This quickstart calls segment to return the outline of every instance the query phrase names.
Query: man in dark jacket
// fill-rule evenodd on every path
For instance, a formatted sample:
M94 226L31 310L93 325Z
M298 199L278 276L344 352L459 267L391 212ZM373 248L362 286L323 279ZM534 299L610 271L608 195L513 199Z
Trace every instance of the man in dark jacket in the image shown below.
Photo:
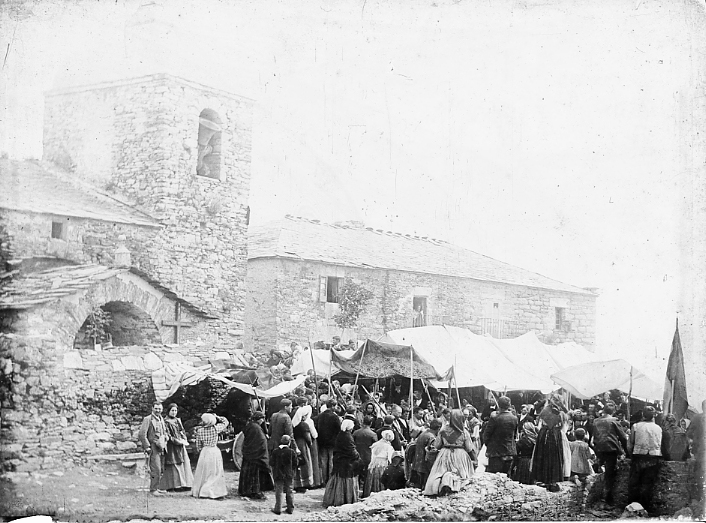
M426 457L426 447L430 444L434 442L441 427L441 422L437 419L432 419L427 430L418 436L415 445L415 455L412 467L411 481L414 485L423 490L425 485L434 462Z
M620 426L617 418L613 417L614 410L614 406L610 403L604 406L601 417L594 420L593 427L593 444L594 450L598 459L605 467L605 502L612 505L614 500L613 490L616 474L616 467L618 458L624 453L628 451L627 443L628 443L627 437Z
M346 408L346 412L343 419L349 419L354 422L354 432L361 428L361 423L358 419L356 406L351 405Z
M292 514L294 509L292 487L294 475L297 468L298 462L297 454L290 446L291 438L287 435L282 435L279 446L272 451L271 462L272 473L275 485L275 506L271 511L280 516L281 511L282 493L285 493L287 506L286 511L288 514Z
M358 452L365 466L360 469L359 476L359 484L364 485L371 459L371 445L377 441L378 441L378 437L371 428L373 420L372 416L364 416L363 420L363 424L361 428L354 431L352 435Z
M293 432L292 421L290 415L292 408L292 402L288 399L283 399L280 403L280 410L272 415L270 419L270 438L268 441L268 450L271 454L283 435L287 435L291 438L293 438Z
M317 441L318 445L320 469L323 483L326 484L332 472L333 466L333 450L337 435L340 432L341 420L334 410L337 403L335 399L329 399L326 404L328 408L318 416L316 420L316 427L318 435Z
M516 455L515 436L518 420L516 416L510 410L511 400L505 396L501 396L498 400L498 410L497 414L491 414L490 418L484 431L483 440L486 446L486 455L488 458L488 464L486 471L490 473L509 473L512 463Z

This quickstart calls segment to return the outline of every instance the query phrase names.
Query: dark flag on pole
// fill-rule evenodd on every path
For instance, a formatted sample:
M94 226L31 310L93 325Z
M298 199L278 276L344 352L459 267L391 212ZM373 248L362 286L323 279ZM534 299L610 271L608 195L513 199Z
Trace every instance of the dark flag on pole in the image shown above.
M666 374L664 394L664 408L663 410L665 414L673 413L678 420L683 418L688 408L688 404L683 354L678 327L678 319L667 368Z

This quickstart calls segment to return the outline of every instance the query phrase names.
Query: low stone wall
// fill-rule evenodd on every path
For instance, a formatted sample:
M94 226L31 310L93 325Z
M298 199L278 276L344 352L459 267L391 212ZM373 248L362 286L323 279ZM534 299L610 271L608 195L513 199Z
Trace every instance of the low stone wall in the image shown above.
M137 435L142 418L149 413L155 398L151 382L151 373L169 362L188 361L198 365L212 360L230 358L229 354L204 345L163 345L116 347L99 351L92 350L74 351L52 356L52 339L28 339L10 334L0 334L0 357L6 391L3 396L2 425L0 432L0 463L3 470L28 471L65 467L95 454L133 452L138 448ZM36 358L27 357L31 352Z

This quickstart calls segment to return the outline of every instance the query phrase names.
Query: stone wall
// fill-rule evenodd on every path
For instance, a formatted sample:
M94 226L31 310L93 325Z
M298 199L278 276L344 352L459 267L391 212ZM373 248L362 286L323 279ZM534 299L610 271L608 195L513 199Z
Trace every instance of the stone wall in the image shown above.
M167 75L154 75L138 79L50 93L46 101L44 136L44 157L73 172L78 177L127 201L161 221L164 227L144 234L118 226L127 237L126 247L132 252L134 264L180 296L222 320L214 323L214 335L223 340L237 341L242 337L247 247L246 235L251 156L252 101ZM222 123L220 179L196 175L199 117L203 109L215 110ZM115 235L105 230L108 226L77 227L70 245L49 246L56 251L65 248L68 255L105 259L112 252ZM81 252L75 251L80 236L85 244Z
M374 293L374 299L359 320L358 337L374 339L390 330L412 326L414 296L422 295L427 297L428 324L445 324L468 328L477 333L483 333L483 318L496 314L498 319L511 322L520 334L532 330L546 343L574 341L591 351L595 341L595 295L572 293L436 275L377 269L362 269L329 265L315 262L277 259L257 259L249 261L248 272L248 327L246 346L271 346L276 331L276 343L306 342L313 325L332 318L337 306L319 301L319 276L350 277ZM558 306L564 308L564 319L572 326L568 329L555 329L555 310Z
M60 468L73 461L78 462L91 454L132 452L138 449L137 434L143 417L150 412L154 397L150 374L171 361L186 361L197 365L229 356L224 351L205 344L163 345L115 347L102 350L61 350L52 336L38 334L27 336L6 332L0 335L0 357L2 412L0 457L3 469L21 471ZM4 325L15 322L18 318L4 314Z

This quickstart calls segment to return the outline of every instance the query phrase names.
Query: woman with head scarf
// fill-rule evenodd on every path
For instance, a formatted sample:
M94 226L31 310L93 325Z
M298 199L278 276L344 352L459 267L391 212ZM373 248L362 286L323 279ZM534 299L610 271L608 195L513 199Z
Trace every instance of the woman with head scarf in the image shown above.
M341 422L341 429L336 438L333 453L333 469L325 490L323 501L324 507L345 505L358 502L358 488L357 469L360 464L360 457L351 434L355 423L351 420L346 419Z
M562 437L562 421L560 405L555 401L549 401L539 415L539 431L531 464L532 478L536 481L543 484L549 491L559 491L557 483L563 480L564 474L564 453Z
M300 452L300 465L295 473L294 482L295 491L301 493L314 486L313 469L313 458L311 450L314 438L317 437L316 429L309 424L312 408L308 405L303 405L297 409L292 420L294 438L297 446Z
M165 466L164 473L160 482L160 489L169 490L175 490L185 488L191 488L193 483L193 475L190 460L186 448L188 444L186 433L181 421L177 416L178 411L178 407L174 402L167 407L167 416L164 420L168 439L165 458Z
M532 420L526 420L521 426L519 439L516 445L517 454L510 471L510 478L513 480L523 484L532 484L530 465L538 435L538 430Z
M274 490L274 482L270 468L266 434L262 425L265 415L260 411L254 411L243 432L243 462L240 474L238 492L242 496L257 500L265 500L264 491Z
M367 497L373 492L378 492L385 489L380 481L382 475L387 467L391 462L392 455L395 452L392 443L395 437L393 430L383 430L381 434L381 438L370 446L371 450L371 460L368 466L368 473L364 485L362 497Z
M475 455L470 434L464 427L464 415L461 410L455 409L450 412L448 424L441 429L435 441L434 445L439 451L424 488L424 495L445 495L460 490L462 482L473 476Z
M228 492L225 481L221 451L217 446L218 434L226 429L229 423L226 418L208 413L202 415L200 425L197 429L195 443L199 456L194 478L191 496L196 497L216 499L225 497Z

